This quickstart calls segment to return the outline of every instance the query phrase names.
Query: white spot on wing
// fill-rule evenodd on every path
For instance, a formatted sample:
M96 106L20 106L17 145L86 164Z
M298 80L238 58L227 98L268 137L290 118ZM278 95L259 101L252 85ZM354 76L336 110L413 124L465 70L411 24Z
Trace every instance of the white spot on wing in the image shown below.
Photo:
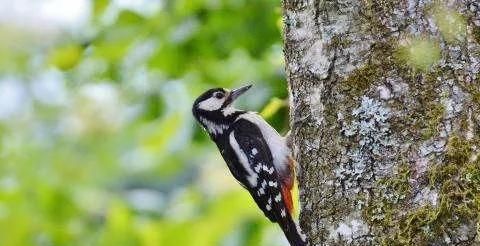
M258 194L260 195L264 195L265 193L264 188L260 188Z
M286 215L285 209L281 209L281 217L285 217Z
M267 211L270 211L271 210L271 206L272 205L268 204L266 206Z
M290 155L290 151L288 147L284 138L273 128L260 116L253 112L249 112L239 116L239 119L244 119L249 121L253 123L258 126L263 136L267 143L272 155L273 159L273 163L276 170L282 173L288 166L286 165L287 161L286 158Z
M268 184L270 187L277 187L277 182L273 181L269 181Z
M253 148L252 151L252 155L256 155L258 152L256 148Z
M281 195L279 192L276 197L275 195L274 201L275 200L276 202L280 202L281 200Z
M234 131L232 131L229 136L229 139L231 147L232 147L239 159L239 161L245 169L249 175L248 174L247 179L251 187L255 187L257 184L257 180L258 176L250 167L247 157L237 142L234 136Z
M260 172L262 165L260 162L259 164L257 164L254 168L255 172L258 173Z
M263 165L262 168L263 170L270 174L273 174L274 170L274 168L272 167L269 168L265 165Z

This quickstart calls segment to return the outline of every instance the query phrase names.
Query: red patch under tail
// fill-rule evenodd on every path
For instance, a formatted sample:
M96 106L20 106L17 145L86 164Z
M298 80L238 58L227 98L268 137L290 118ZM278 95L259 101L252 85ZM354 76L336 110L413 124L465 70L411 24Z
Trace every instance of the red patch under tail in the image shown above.
M287 208L289 213L292 214L294 208L293 203L291 191L293 187L294 181L294 168L295 163L294 160L290 157L288 157L288 165L289 171L287 176L283 178L282 183L282 190L281 190L284 200L285 205Z

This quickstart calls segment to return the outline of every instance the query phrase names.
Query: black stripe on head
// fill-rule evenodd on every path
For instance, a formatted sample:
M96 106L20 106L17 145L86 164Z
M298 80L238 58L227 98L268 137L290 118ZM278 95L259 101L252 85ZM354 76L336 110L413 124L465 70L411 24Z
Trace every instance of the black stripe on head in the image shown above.
M222 88L214 88L208 90L202 94L195 100L193 104L192 111L193 115L196 117L203 111L209 111L204 109L200 108L201 103L211 98L215 98L216 97L221 96L225 97L228 93L229 92Z

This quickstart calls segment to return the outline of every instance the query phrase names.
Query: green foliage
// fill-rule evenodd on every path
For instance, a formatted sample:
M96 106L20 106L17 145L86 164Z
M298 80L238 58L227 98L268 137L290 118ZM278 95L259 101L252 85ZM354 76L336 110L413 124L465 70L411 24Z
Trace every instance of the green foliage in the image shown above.
M67 70L72 68L77 65L80 60L83 49L81 46L74 44L73 45L69 45L61 47L56 48L58 49L53 50L51 54L50 55L50 63L58 68L62 70Z
M286 106L286 102L285 101L278 98L272 98L268 103L263 109L260 113L260 115L266 119L268 119L275 115L282 107Z
M265 219L247 193L234 181L214 146L193 120L190 109L194 98L205 89L212 87L233 87L252 82L256 86L238 102L239 106L263 112L279 131L285 131L287 111L283 99L287 95L283 71L283 61L278 23L280 16L278 1L219 1L195 0L165 1L151 8L137 8L121 6L116 1L92 0L90 19L80 28L60 29L47 35L19 26L0 27L0 87L9 89L21 96L19 101L12 101L14 110L0 112L0 245L13 245L278 245L282 243L280 230Z

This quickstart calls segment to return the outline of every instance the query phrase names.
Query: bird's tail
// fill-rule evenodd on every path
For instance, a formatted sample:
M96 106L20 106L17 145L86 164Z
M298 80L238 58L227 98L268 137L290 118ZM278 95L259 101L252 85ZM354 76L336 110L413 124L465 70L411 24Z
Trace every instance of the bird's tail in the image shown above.
M279 224L285 235L291 246L307 246L306 236L303 233L301 229L298 225L293 219L290 215L287 215L285 219L279 223Z

